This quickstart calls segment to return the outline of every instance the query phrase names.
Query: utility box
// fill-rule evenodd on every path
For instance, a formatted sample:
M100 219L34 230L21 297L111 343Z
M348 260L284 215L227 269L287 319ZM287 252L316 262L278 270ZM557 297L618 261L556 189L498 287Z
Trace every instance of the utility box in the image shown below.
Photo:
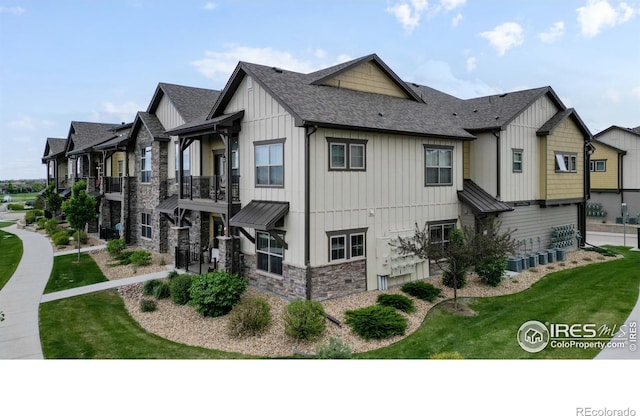
M544 252L538 252L538 261L540 265L546 265L548 262L548 254L545 250Z
M566 251L564 250L557 250L557 260L560 261L565 261L566 259Z

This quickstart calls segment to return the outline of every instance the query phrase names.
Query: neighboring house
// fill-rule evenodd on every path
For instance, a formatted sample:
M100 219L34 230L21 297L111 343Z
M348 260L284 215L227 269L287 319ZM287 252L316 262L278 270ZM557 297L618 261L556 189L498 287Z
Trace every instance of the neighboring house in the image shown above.
M640 126L633 128L627 128L612 126L595 135L593 144L596 149L591 158L590 166L591 188L591 198L589 202L601 208L591 210L597 220L622 222L622 203L626 203L630 219L636 220L640 213ZM606 215L595 215L603 211Z
M159 83L146 111L137 113L126 140L127 153L132 157L129 173L127 199L128 209L121 214L121 233L129 243L158 252L168 252L176 246L176 232L173 228L177 204L178 185L176 178L179 174L176 170L176 159L182 156L183 176L194 174L199 175L202 157L199 148L191 149L188 145L182 147L182 152L177 151L178 146L177 139L166 133L167 130L188 123L199 122L205 119L219 95L219 91L163 83ZM200 225L201 218L195 213L191 219L191 224Z
M463 223L481 228L484 218L499 215L505 227L517 227L516 237L546 249L552 242L554 227L569 226L584 233L585 181L590 133L573 109L567 109L550 87L464 101L424 86L403 82L377 55L371 55L309 74L240 62L206 119L177 125L163 133L179 137L179 147L199 156L200 166L190 157L189 171L177 176L180 186L177 198L159 209L167 219L173 215L175 237L169 244L188 251L189 246L218 242L218 267L244 272L254 285L291 298L328 299L430 276L429 265L415 257L399 255L391 243L399 236L412 235L416 225L428 224L432 239L446 245L450 231ZM185 159L178 152L178 170L186 170Z
M56 191L62 193L71 188L71 182L69 179L69 175L68 160L65 154L65 150L67 139L65 138L47 138L44 152L41 163L46 164L47 172L47 186L52 182L56 184Z

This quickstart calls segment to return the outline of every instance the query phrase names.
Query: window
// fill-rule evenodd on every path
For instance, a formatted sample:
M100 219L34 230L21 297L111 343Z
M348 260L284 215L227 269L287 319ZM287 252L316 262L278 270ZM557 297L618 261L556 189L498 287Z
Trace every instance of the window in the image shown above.
M605 172L606 170L606 160L593 160L591 161L590 162L590 171L593 172Z
M359 229L355 230L349 230L328 232L327 234L329 238L329 261L337 261L351 259L364 258L366 254L365 243L365 229Z
M190 175L190 147L187 147L183 153L183 177L186 177ZM179 179L180 157L180 143L176 141L175 148L175 177L177 183Z
M284 156L284 145L283 141L280 141L267 144L255 144L256 182L256 186L265 186L282 187L284 184L284 168L283 164Z
M118 177L122 177L124 172L124 161L122 160L118 160L117 163L117 175Z
M150 239L152 238L152 215L148 213L142 213L141 216L141 233L142 237Z
M440 148L431 146L427 147L425 145L425 186L430 185L452 185L453 159L452 161L453 148Z
M555 171L558 172L574 173L577 172L577 154L573 153L574 154L568 153L555 153Z
M443 245L443 248L449 244L451 231L455 228L455 221L450 223L433 224L429 226L429 239L432 244L439 244Z
M328 139L329 147L329 170L366 170L366 141L358 140L350 140Z
M151 182L151 176L152 172L151 165L151 147L147 147L143 149L141 159L141 183L147 183Z
M520 173L522 172L523 162L523 150L521 149L512 149L512 159L513 173Z
M256 244L257 262L257 269L270 273L279 275L283 275L283 268L282 264L284 255L284 250L281 244L270 234L265 232L257 232Z

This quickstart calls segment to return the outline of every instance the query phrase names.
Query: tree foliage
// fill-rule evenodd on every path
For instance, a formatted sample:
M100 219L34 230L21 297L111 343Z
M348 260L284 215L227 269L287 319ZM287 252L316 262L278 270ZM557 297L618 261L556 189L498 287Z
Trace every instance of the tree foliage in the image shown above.
M95 218L96 214L96 200L85 191L87 186L85 181L79 181L72 186L72 194L70 199L62 203L62 210L64 211L67 220L74 229L79 230L83 229L88 222ZM78 240L78 261L80 261L80 243Z
M56 189L56 183L53 182L48 185L43 195L46 200L46 207L54 216L61 208L63 202L63 198L59 195Z

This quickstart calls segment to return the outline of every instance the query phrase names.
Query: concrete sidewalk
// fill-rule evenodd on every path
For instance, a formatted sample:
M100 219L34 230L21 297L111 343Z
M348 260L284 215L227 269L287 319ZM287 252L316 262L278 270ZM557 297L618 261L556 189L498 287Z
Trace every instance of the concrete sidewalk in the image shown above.
M586 243L597 246L609 245L614 246L624 246L638 248L638 241L636 228L627 232L626 236L620 233L599 232L587 231L586 236Z

